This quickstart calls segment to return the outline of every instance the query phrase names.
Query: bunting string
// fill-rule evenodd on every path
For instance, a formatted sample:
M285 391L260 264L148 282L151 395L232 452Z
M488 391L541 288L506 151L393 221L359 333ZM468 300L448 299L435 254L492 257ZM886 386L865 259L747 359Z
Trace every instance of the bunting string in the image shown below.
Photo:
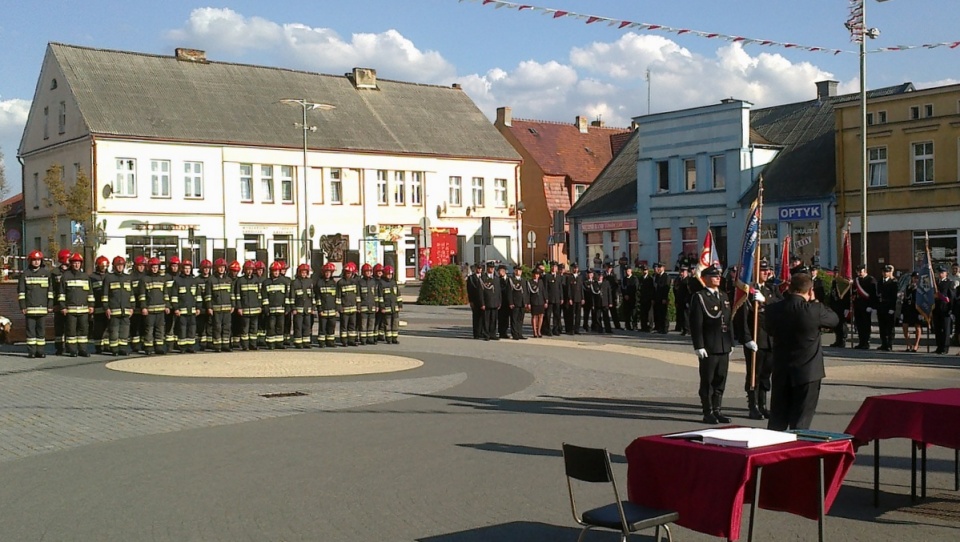
M813 46L713 32L673 27L665 25L631 21L594 15L590 15L528 4L521 4L496 0L459 0L460 3L469 2L492 6L496 9L511 9L520 12L527 11L539 13L552 19L570 18L582 21L586 24L602 23L618 29L630 29L672 33L678 35L688 34L709 39L718 39L745 45L755 44L761 46L776 47L837 55L842 53L858 54L858 52L833 48ZM863 23L862 0L850 0L850 15L846 23L851 35L851 41L858 43L863 39ZM911 45L898 45L878 48L866 51L868 53L877 53L923 49L933 49L943 47L954 49L960 47L960 41L953 41Z

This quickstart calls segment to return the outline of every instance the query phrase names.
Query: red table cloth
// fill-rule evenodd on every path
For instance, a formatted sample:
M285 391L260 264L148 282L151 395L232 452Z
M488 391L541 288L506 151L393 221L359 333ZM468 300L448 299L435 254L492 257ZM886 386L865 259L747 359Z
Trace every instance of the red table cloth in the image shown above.
M756 467L762 467L759 508L783 511L814 519L819 517L818 458L824 457L824 510L828 511L855 457L851 441L806 442L802 441L750 449L706 445L699 442L650 436L637 438L626 449L629 500L640 505L679 512L679 525L707 534L739 540L743 504L752 501Z
M960 450L960 389L956 388L867 397L844 432L853 435L857 446L879 439L896 438L909 438L916 441Z

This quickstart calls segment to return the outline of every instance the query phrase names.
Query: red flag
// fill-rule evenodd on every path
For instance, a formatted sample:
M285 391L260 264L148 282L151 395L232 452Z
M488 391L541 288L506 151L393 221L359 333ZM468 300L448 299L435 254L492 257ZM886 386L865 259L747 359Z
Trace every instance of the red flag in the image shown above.
M852 263L851 240L849 228L843 231L842 252L841 261L837 276L834 278L838 283L838 291L841 298L845 296L850 289L853 278Z
M784 239L781 252L781 262L779 278L779 288L781 293L786 291L789 285L791 275L789 265L789 258L791 237L787 235Z

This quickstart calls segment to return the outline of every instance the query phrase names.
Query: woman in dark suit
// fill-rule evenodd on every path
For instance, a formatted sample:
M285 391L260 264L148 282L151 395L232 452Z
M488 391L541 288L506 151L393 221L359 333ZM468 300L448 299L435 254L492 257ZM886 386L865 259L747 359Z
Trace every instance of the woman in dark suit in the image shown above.
M912 272L910 282L902 294L901 305L901 315L904 339L906 343L906 352L917 352L921 337L921 320L919 312L916 306L916 297L919 281L919 272ZM910 330L912 326L915 330L915 336L911 341Z

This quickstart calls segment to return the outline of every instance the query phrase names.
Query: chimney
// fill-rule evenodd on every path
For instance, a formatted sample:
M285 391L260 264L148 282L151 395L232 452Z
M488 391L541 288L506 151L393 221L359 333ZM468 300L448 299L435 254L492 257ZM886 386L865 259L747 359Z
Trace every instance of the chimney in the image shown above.
M588 133L588 121L586 117L577 115L576 120L576 124L578 128L580 133Z
M630 126L630 130L632 131L636 131L638 128L639 130L639 124L636 120L632 120Z
M377 89L376 70L371 68L353 68L352 77L354 84L357 89Z
M512 108L508 107L497 107L497 113L496 124L508 127L512 126Z
M602 128L605 126L605 122L601 119L598 118L597 120L591 121L590 126L595 127Z
M205 51L201 50L186 48L175 48L175 58L180 61L199 63L208 63L206 56Z
M823 81L816 82L817 92L817 98L821 99L837 96L837 88L838 82L833 80L825 80Z
M721 99L720 103L723 104L731 104L740 101L733 98L734 97L731 97L727 98Z

